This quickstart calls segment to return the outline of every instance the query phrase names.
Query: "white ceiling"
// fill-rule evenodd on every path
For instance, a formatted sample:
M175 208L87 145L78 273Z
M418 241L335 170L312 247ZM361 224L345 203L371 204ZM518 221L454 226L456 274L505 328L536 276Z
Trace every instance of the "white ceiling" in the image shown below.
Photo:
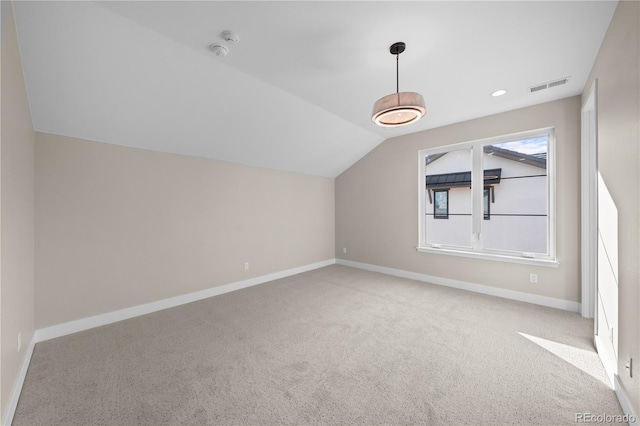
M580 94L617 4L611 1L527 2L400 2L396 1L354 2L269 1L195 2L14 2L14 8L24 71L35 130L117 144L323 176L335 177L387 138ZM396 129L381 128L370 122L371 107L377 99L395 91L395 57L388 53L388 46L397 41L407 42L407 50L400 57L400 90L423 93L428 113L420 122ZM226 58L216 57L208 48L228 28L241 35ZM566 85L531 94L527 87L571 75ZM508 89L508 94L495 99L490 93L498 89Z

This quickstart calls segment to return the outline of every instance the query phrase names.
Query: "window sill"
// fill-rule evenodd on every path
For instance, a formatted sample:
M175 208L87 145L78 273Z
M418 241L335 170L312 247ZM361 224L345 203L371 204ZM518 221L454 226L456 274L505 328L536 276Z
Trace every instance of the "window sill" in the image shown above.
M498 261L531 265L558 268L560 263L556 260L542 259L528 258L496 254L447 249L446 248L416 247L416 251L427 253L441 254L462 257Z

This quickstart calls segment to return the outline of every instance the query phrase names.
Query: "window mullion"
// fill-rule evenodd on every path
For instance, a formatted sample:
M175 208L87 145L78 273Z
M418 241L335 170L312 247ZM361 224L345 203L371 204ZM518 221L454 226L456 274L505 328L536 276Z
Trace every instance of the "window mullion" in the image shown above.
M483 148L481 144L474 144L472 156L472 246L474 250L478 250L482 249L482 240L481 231L483 216L483 200L484 178L482 160Z

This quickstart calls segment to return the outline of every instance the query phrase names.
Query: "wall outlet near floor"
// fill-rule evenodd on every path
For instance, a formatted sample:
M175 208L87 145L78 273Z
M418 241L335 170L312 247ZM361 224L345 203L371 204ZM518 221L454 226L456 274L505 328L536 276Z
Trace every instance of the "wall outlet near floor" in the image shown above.
M244 269L245 271L249 270L249 262L244 262Z
M19 332L17 336L17 352L20 352L21 348L21 332Z
M536 283L538 282L538 278L537 274L533 273L531 273L530 276L530 282L532 283Z
M343 247L343 254L346 254L347 252L347 248L345 247Z
M625 364L625 369L626 369L631 379L633 377L632 372L632 359L629 353L628 355L627 353L626 358L627 360Z

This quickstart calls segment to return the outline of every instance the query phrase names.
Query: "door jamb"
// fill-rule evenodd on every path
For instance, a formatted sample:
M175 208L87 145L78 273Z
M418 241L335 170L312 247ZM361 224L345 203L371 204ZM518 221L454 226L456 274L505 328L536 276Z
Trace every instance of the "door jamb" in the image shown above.
M581 112L581 226L581 270L582 274L581 293L581 315L586 318L594 318L594 335L597 335L597 311L596 307L597 289L597 234L598 230L597 217L597 126L597 81L595 79L583 104Z

